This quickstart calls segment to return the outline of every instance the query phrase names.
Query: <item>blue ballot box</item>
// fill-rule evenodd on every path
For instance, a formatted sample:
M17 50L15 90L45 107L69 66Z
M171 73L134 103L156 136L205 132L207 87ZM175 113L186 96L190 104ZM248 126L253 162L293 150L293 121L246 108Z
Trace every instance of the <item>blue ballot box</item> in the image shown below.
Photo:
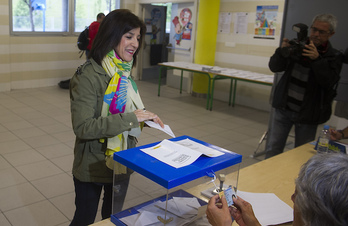
M202 178L207 178L202 183L209 181L215 175L219 172L228 173L233 173L236 175L234 184L232 186L236 189L237 187L239 170L239 166L242 160L242 156L238 154L200 140L187 136L180 136L169 140L174 142L186 139L190 140L219 151L225 154L215 157L210 157L202 155L195 161L189 165L179 168L175 168L151 156L140 150L141 149L152 147L160 143L158 142L114 153L113 159L153 181L167 189L171 189L180 185L186 184L195 180ZM114 221L117 217L116 213L113 213L112 220L116 225L125 225L123 224L118 224ZM223 171L227 169L230 171Z

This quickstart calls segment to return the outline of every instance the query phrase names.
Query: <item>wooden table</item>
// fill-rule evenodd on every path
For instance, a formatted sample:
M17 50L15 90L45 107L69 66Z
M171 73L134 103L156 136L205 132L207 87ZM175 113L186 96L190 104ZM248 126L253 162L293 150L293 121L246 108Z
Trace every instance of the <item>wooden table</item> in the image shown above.
M241 81L254 83L263 85L272 86L274 77L273 75L268 75L247 71L221 67L204 65L185 62L166 62L157 64L160 66L159 75L158 96L160 96L160 91L162 72L164 70L176 69L181 71L180 89L180 93L182 93L183 71L187 71L202 74L208 77L208 83L207 100L206 109L212 110L213 103L214 89L216 80L226 79L230 79L229 104L230 105L234 106L236 93L237 81Z
M283 201L292 207L291 195L293 194L295 187L295 180L297 177L300 169L303 164L317 152L314 149L314 145L308 143L299 147L249 166L240 170L239 175L238 190L249 192L266 193L273 193L279 197ZM211 185L202 184L187 190L190 193L204 200L208 201L206 198L200 195L201 191L211 187ZM113 226L114 224L108 219L107 219L92 225L99 226ZM230 181L228 174L226 177L226 184ZM282 225L291 225L290 223Z
M238 185L238 189L242 191L264 193L273 193L290 206L294 206L291 200L291 195L293 194L295 187L295 180L298 176L301 166L311 158L316 152L314 149L314 145L308 143L299 147L252 165L240 170Z

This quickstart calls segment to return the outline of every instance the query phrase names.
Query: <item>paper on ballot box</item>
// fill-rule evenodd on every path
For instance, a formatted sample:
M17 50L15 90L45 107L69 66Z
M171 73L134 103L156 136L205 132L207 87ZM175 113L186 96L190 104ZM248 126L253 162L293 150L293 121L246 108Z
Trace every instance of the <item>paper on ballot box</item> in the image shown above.
M203 154L209 157L215 157L225 154L218 151L200 144L188 139L180 140L182 141L173 142L166 139L154 146L140 150L153 157L167 164L176 168L183 167L189 165L195 161Z
M176 143L194 150L199 152L209 157L217 157L222 155L225 154L221 152L207 146L201 144L189 139L185 139L174 142Z

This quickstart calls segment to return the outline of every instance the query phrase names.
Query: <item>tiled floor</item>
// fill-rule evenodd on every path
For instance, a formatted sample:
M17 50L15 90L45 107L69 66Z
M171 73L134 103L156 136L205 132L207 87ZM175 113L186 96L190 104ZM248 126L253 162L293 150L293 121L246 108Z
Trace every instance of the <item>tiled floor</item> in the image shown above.
M71 172L73 157L73 151L74 135L71 128L69 98L69 91L56 87L19 90L0 93L0 225L29 226L69 225L74 212L74 190ZM157 85L151 82L137 81L142 98L147 109L158 114L164 122L171 127L176 136L188 135L238 153L243 155L242 167L252 164L259 161L249 157L256 150L260 138L267 128L269 113L241 106L230 107L224 102L214 101L214 108L212 112L205 109L206 99L196 98L184 93L180 95L178 90L163 85L161 92L161 97L157 97ZM126 200L126 208L138 203L156 197L162 192L162 188L138 174L133 173ZM139 145L155 142L171 137L155 129L145 128L139 140ZM100 221L100 214L98 214L96 221ZM264 156L259 156L260 161ZM260 150L264 148L262 143Z

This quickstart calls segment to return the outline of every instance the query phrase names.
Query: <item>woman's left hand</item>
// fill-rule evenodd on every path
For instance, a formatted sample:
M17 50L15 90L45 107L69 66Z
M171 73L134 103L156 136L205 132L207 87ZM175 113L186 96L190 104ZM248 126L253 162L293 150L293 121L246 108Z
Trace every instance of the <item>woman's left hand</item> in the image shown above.
M155 114L149 111L141 109L138 109L134 111L134 112L137 118L138 122L142 122L144 121L151 120L158 124L163 128L164 128L164 125L160 118Z
M223 196L220 200L219 195L214 195L209 201L206 211L207 218L210 224L214 226L229 226L232 224L232 220L230 210L227 203L226 198Z

